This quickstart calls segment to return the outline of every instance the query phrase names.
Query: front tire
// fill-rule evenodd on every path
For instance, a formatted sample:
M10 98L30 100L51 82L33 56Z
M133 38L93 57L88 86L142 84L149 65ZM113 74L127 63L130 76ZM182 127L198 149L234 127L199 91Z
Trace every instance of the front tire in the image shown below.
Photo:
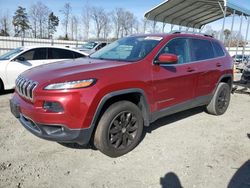
M229 105L230 99L230 86L226 83L221 82L218 86L211 101L210 102L207 106L206 108L208 113L214 115L221 115L225 113Z
M127 153L136 147L140 141L143 129L143 121L142 114L140 110L134 103L127 101L121 101L113 104L105 111L100 120L97 127L94 137L94 141L95 147L105 154L111 157L118 157L123 155Z

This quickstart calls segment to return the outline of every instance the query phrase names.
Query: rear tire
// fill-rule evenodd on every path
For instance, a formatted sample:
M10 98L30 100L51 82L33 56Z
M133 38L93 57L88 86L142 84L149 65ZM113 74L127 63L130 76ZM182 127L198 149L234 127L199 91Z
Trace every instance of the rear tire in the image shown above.
M143 121L142 114L140 110L134 103L127 101L121 101L113 104L105 111L100 120L96 129L94 137L94 143L95 147L105 154L111 157L118 157L123 155L134 149L140 141L143 129Z
M216 115L221 115L225 113L229 105L230 99L230 86L226 83L221 82L218 86L211 101L210 102L207 106L206 109L209 114Z

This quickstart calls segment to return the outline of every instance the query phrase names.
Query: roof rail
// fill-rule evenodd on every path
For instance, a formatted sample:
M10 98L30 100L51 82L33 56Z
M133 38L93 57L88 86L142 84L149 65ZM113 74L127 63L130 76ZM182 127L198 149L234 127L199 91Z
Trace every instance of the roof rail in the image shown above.
M185 31L173 30L175 31L171 31L170 34L182 34L180 33L189 34L193 34L200 35L208 37L215 38L213 36L205 33L195 32L189 31Z

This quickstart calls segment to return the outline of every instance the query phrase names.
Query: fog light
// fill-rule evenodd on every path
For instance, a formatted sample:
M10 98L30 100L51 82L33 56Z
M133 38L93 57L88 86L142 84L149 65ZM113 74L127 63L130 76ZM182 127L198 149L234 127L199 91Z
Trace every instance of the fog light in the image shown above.
M45 101L43 107L44 109L52 112L63 112L64 110L61 104L57 102L53 102Z

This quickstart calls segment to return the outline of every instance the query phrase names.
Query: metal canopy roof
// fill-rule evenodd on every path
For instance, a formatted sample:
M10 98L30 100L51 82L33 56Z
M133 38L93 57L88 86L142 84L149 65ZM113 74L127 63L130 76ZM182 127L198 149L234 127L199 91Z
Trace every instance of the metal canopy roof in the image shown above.
M230 16L235 11L236 14L241 15L242 13L248 17L250 14L250 10L248 10L235 4L228 0L169 0L162 3L146 13L145 14L146 19L160 22L178 25L187 27L196 28L200 29L202 26L220 19L224 17L223 11L225 6L227 9L226 16Z

